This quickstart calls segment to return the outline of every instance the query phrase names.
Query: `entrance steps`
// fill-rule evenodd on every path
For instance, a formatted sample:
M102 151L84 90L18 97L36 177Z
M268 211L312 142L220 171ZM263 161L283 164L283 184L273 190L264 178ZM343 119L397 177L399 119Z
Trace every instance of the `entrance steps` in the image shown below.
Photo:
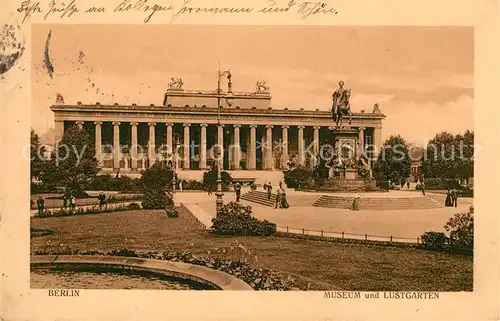
M244 194L242 194L241 199L247 201L256 203L262 205L271 207L275 207L276 194L272 192L270 199L268 199L267 192L259 191L251 191Z
M267 196L267 192L263 191L249 191L241 196L241 199L244 200L266 206L275 207L276 194L272 192L270 200ZM286 194L288 204L292 207L302 207L311 206L320 198L321 194L315 195L306 195Z
M359 205L359 210L406 210L429 209L433 209L442 207L438 202L431 198L426 196L420 197L396 198L360 198ZM320 199L313 204L313 206L320 207L344 209L351 209L354 198L352 197L328 196L323 194Z

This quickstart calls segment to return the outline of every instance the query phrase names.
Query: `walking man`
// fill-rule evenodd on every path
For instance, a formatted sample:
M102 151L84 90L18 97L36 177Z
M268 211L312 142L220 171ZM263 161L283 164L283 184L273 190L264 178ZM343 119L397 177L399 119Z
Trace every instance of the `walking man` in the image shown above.
M76 200L75 196L71 195L70 198L70 206L71 210L77 209L76 208Z
M272 187L271 183L270 181L267 185L267 193L268 199L271 199Z
M40 195L37 200L38 214L39 215L43 215L44 211L44 200L41 195Z

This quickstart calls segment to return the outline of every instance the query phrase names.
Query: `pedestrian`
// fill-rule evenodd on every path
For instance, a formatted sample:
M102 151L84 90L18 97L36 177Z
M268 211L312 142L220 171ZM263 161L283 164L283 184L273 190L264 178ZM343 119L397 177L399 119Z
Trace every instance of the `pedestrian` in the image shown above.
M65 211L68 206L68 197L66 193L64 194L63 195L63 209L65 209Z
M281 186L277 189L276 193L275 208L282 208L282 204L281 197L282 193Z
M445 201L445 206L448 207L452 206L452 193L450 189L448 189Z
M182 179L179 183L179 191L182 192L183 188L183 183Z
M105 194L101 192L98 196L99 202L99 206L101 209L104 205L105 207L105 200L106 198Z
M352 206L352 210L357 211L359 211L359 207L360 197L358 193L355 193Z
M38 214L39 215L43 215L44 211L44 200L41 195L40 195L37 200Z
M457 205L458 193L456 189L452 189L451 194L452 206L457 207Z
M267 185L267 193L268 199L271 199L272 190L272 186L270 181Z
M236 182L235 187L236 198L236 202L239 202L240 201L241 191L241 186L240 182Z
M77 209L76 208L76 200L75 196L71 195L70 198L70 206L71 210Z
M410 187L410 183L409 178L406 182L407 188L409 191Z
M423 181L422 180L421 185L422 194L425 196L425 185Z
M207 190L208 196L212 195L212 185L210 184L207 185Z

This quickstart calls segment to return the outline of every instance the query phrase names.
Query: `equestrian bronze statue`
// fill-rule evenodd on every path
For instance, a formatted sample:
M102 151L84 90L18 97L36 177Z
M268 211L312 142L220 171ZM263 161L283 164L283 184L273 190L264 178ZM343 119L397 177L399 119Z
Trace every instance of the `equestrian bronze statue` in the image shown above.
M352 116L349 100L351 93L351 89L347 90L343 88L344 83L341 79L339 82L339 88L333 93L332 97L333 103L331 113L332 111L332 116L333 120L336 124L336 127L339 128L342 124L342 120L344 116L349 116L349 124L351 124Z

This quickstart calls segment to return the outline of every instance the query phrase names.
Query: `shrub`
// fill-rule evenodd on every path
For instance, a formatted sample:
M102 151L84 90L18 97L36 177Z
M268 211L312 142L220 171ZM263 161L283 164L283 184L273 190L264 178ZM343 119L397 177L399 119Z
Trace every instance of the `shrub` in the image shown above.
M214 167L204 173L203 178L202 185L204 189L208 189L210 186L212 190L216 190L217 186L217 180L218 172L217 174L217 169L214 165ZM221 173L222 187L223 191L227 191L232 179L229 173L225 171L221 171Z
M450 245L457 247L462 247L471 249L473 248L474 234L474 222L473 209L467 213L462 213L456 214L446 223L445 228L450 234Z
M251 207L242 205L238 203L232 202L223 206L223 207L220 213L216 217L212 219L212 229L215 234L230 235L261 236L268 236L276 234L276 224L270 222L266 220L261 221L251 215Z
M441 232L427 232L422 235L421 236L422 244L425 248L432 249L441 250L439 249L444 249L448 239L447 238L445 234Z
M57 187L53 186L43 183L39 183L31 182L30 191L31 194L51 193L57 193L58 191Z
M300 166L290 171L284 171L284 179L285 183L288 188L298 188L302 186L306 186L307 184L308 179L313 177L314 176L314 172L302 166Z
M417 190L422 190L423 188L424 187L420 184L417 184L415 188Z
M147 189L143 196L142 205L143 209L164 209L169 207L173 205L173 201L163 190L159 189Z
M460 198L461 197L473 197L473 190L469 188L465 188L461 190L458 190L457 193Z
M119 191L123 193L142 193L143 191L141 179L137 178L133 178L126 176L121 176L117 178L114 176L108 174L104 175L99 175L94 178L85 188L89 190L114 191Z
M183 190L203 190L203 183L199 181L193 180L182 180L182 184Z
M167 208L169 209L165 209L166 214L168 218L175 218L179 217L179 211L175 208Z
M141 205L137 203L133 202L135 203L129 203L131 204L127 205L127 208L130 210L139 210L141 209Z
M386 190L390 189L390 186L389 181L377 181L376 184L376 186L382 189L386 189Z

